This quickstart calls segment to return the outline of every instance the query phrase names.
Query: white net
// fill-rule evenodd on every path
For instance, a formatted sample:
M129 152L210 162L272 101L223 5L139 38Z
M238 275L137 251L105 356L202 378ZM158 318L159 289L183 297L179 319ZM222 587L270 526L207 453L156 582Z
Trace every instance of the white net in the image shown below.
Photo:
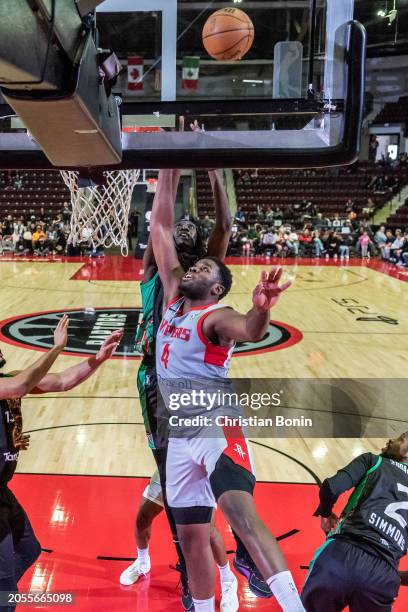
M128 255L127 235L130 207L133 190L139 176L140 170L103 171L105 184L89 187L78 187L78 171L61 171L62 178L69 189L71 193L72 212L68 242L75 246L81 243L90 243L95 250L99 245L107 248L114 246L120 247L122 255Z

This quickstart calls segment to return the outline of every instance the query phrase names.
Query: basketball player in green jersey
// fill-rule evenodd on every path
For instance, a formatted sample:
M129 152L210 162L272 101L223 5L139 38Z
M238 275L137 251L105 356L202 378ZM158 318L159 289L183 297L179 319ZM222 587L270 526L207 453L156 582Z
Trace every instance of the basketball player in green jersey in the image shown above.
M406 573L398 573L399 560L407 553L408 533L408 432L390 440L380 454L365 453L357 457L333 476L324 480L320 490L320 504L314 516L321 516L321 525L328 538L315 554L302 594L302 600L307 612L339 612L349 605L350 612L391 612L401 581L406 582ZM355 487L339 519L331 510L341 494Z

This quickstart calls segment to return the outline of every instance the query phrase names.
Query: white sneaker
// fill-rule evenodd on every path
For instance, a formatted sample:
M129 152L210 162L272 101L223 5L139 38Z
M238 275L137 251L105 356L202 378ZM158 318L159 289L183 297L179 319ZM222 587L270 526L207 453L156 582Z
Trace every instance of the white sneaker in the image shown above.
M236 612L239 608L239 603L237 591L238 589L238 583L237 579L234 574L233 581L221 585L222 587L222 594L220 608L220 612Z
M125 586L129 586L137 582L140 576L145 576L149 573L151 568L150 556L146 562L141 563L139 559L136 559L128 568L124 570L120 576L120 584Z

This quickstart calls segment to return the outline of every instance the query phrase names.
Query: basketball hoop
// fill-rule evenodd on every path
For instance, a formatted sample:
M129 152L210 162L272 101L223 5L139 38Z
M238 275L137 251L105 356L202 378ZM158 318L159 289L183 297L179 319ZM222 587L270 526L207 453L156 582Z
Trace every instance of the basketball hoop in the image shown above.
M150 178L146 180L147 193L156 193L158 180L153 178Z
M87 187L78 187L78 171L61 171L62 177L71 194L72 211L68 241L75 246L80 243L90 241L94 250L99 246L107 248L114 246L120 246L122 255L126 256L128 252L127 237L130 206L133 190L139 176L140 170L118 170L116 171L103 171L104 184Z

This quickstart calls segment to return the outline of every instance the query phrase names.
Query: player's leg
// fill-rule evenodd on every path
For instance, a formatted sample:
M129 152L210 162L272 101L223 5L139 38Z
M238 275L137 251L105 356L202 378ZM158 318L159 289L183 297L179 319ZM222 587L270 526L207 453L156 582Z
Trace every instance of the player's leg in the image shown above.
M28 518L22 507L12 493L8 489L4 493L4 500L0 501L0 591L5 592L18 591L17 583L28 568L33 564L38 557L41 551L40 545L35 536ZM16 609L14 605L3 607L6 612L11 612Z
M352 583L352 587L349 602L349 612L391 612L400 587L400 577L397 570L381 557L369 553L360 549L352 544L346 543L349 549L348 560L348 565Z
M233 529L232 531L236 544L236 552L234 558L233 564L236 570L248 580L248 585L252 593L259 598L269 598L273 596L272 592L253 561L242 541Z
M193 596L196 612L207 611L214 610L214 584L215 580L214 561L210 540L211 529L210 516L211 509L194 507L196 508L184 508L184 518L178 514L178 520L188 522L188 524L177 523L177 527L182 548L185 557L190 588ZM200 602L208 602L209 607L200 606ZM195 524L191 521L197 521ZM204 513L200 512L204 509Z
M4 533L0 533L0 592L16 592L18 589L15 575L14 556L14 547L11 533L10 532L5 535ZM13 605L0 608L6 612L13 612L17 608Z
M35 535L27 515L17 499L12 495L9 519L13 539L14 549L14 570L17 583L24 574L40 555L41 551L41 547Z
M142 412L149 443L158 469L162 492L163 503L175 547L177 552L178 560L176 567L179 572L182 586L182 604L185 610L193 610L192 598L189 589L187 574L184 557L178 539L176 524L167 502L166 489L166 463L168 440L168 421L165 406L159 402L159 392L155 367L154 363L142 363L139 369L137 381Z
M177 552L178 560L175 568L180 572L180 576L182 587L182 604L185 610L193 610L193 604L188 582L186 566L182 550L179 542L176 525L174 518L167 502L166 489L166 462L168 442L168 415L165 405L160 400L160 394L157 382L157 377L155 366L149 365L146 370L145 382L143 386L144 391L145 415L145 423L148 419L149 442L159 473L163 496L163 503L175 547Z
M204 467L199 463L195 462L193 450L195 440L180 438L170 438L169 443L166 466L166 485L167 497L171 511L175 519L180 542L186 562L189 584L194 602L195 612L212 612L214 608L214 583L215 579L214 562L210 539L211 535L211 520L215 506L215 502Z
M291 574L287 567L285 559L275 539L261 520L256 511L253 499L253 491L255 483L255 478L251 470L250 455L245 438L237 440L214 440L205 457L205 461L213 493L228 522L243 542L245 546L284 612L300 612L304 610ZM237 455L237 463L228 454ZM235 450L239 445L240 455Z
M142 496L135 523L135 536L137 547L137 556L134 562L121 573L120 580L121 584L127 586L135 583L140 577L148 574L151 568L149 549L149 543L151 535L151 527L154 520L163 510L162 491L157 471L152 477Z
M213 557L217 564L219 570L221 586L221 603L220 608L221 612L235 612L239 607L239 602L237 593L238 589L238 581L231 569L226 550L224 541L221 534L215 524L215 511L212 518L210 540Z
M301 594L301 598L305 607L308 612L319 612L323 609L328 612L339 612L343 610L348 603L350 588L348 568L347 551L344 550L341 542L329 539L317 550L310 564L309 572Z
M0 592L12 592L18 590L15 572L14 553L14 546L10 523L9 520L11 508L9 504L4 503L0 500ZM15 608L14 604L1 609L6 612L13 612Z

